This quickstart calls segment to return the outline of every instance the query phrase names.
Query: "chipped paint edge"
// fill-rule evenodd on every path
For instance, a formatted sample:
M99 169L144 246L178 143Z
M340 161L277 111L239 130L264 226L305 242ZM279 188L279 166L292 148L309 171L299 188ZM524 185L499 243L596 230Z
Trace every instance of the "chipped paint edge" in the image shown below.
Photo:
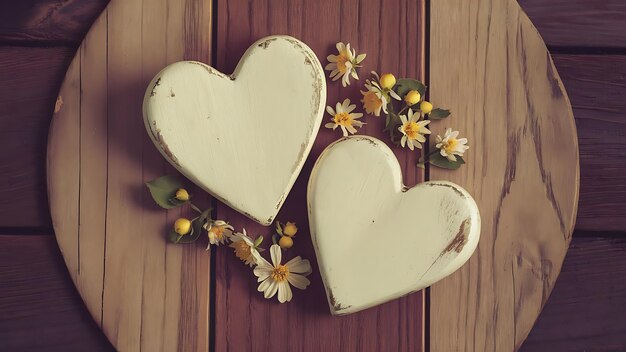
M170 158L170 153L166 152L167 146L160 136L160 132L155 123L151 121L147 113L147 100L156 94L155 90L158 86L163 72L176 63L170 64L157 73L148 85L144 97L142 107L142 113L145 127L151 139L163 157L188 179L226 205L254 221L264 226L270 226L280 210L298 177L314 144L324 116L327 91L324 70L314 51L304 43L293 37L285 35L275 35L261 38L250 45L239 61L232 74L227 75L204 63L196 61L181 61L183 62L203 67L210 74L235 81L247 58L258 48L267 49L271 43L279 39L287 41L299 49L305 59L303 64L311 66L311 76L316 79L313 84L316 93L311 102L313 116L308 143L302 146L296 162L289 182L275 207L275 213L266 219L261 219L235 207L230 202L204 186L192 177L187 175L178 163L174 155L174 159Z
M351 314L377 306L378 304L361 307L351 310L352 306L338 302L324 274L323 265L320 259L316 230L311 219L313 214L311 200L313 184L320 166L335 147L345 142L356 141L368 143L373 147L380 147L385 156L392 161L394 172L399 171L397 192L403 193L417 187L426 187L441 186L451 188L464 199L471 202L476 212L472 218L474 222L466 223L472 219L468 218L462 221L461 228L469 227L468 234L458 255L461 259L442 270L443 278L433 281L429 281L407 293L391 299L390 301L406 296L419 291L450 275L465 265L477 248L481 231L481 219L478 207L472 196L462 187L452 182L440 180L422 182L413 187L406 187L403 182L401 167L392 150L383 142L375 137L364 135L353 135L338 139L327 146L322 152L316 161L312 169L307 187L307 213L309 218L310 234L312 243L318 263L318 267L325 291L329 308L331 315L338 316ZM431 267L449 251L445 250L435 259ZM458 236L458 233L445 248L450 247ZM473 229L476 235L470 237L470 233ZM463 252L464 247L469 250ZM426 276L427 270L422 276Z

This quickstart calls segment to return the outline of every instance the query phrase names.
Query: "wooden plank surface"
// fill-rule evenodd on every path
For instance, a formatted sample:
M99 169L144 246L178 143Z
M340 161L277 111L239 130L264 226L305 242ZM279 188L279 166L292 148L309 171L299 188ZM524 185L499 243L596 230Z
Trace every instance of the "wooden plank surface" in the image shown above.
M55 115L50 132L48 155L48 181L52 215L56 236L72 278L92 315L114 346L122 351L147 350L193 350L204 351L208 350L209 278L209 257L201 246L177 246L166 242L165 230L180 214L188 214L189 210L164 212L154 204L143 183L171 170L150 141L143 126L141 103L148 82L165 64L184 59L210 60L211 1L182 2L178 1L161 2L113 1L91 29L68 70L60 95L63 102ZM198 196L198 200L208 202L208 197Z
M626 251L626 240L622 237L575 237L569 249L560 275L548 302L523 346L521 351L562 351L626 351L626 325L623 320L626 313L626 273L626 261L623 256Z
M423 293L417 293L372 309L346 316L331 317L309 236L306 206L306 187L310 170L319 153L331 142L339 138L341 133L322 128L306 164L277 218L281 221L296 221L300 230L295 239L295 246L286 253L288 257L299 255L312 261L311 285L305 292L295 289L293 302L280 305L275 299L266 300L256 290L257 284L253 273L234 257L230 249L220 248L216 251L215 350L285 351L289 350L308 351L333 350L352 351L423 351ZM231 72L246 48L258 38L275 33L289 34L307 43L325 65L327 55L333 53L336 41L350 42L358 51L368 53L360 72L361 80L344 89L339 82L327 83L329 106L348 97L361 108L359 91L369 71L392 72L397 76L423 78L424 72L423 50L424 20L424 2L397 0L383 3L356 1L266 1L218 0L217 5L217 68L224 72ZM265 248L269 247L272 229L259 226L222 206L218 206L218 217L231 221L236 228L245 227L251 235L266 235ZM417 154L395 148L395 152L402 164L406 183L411 186L424 177L416 166ZM382 133L384 118L366 117L367 125L359 132L387 138Z
M113 351L113 347L108 342L85 308L68 274L53 236L49 233L29 233L28 235L14 236L0 234L0 351Z
M0 123L4 126L0 131L0 139L2 143L0 150L0 172L3 182L0 183L0 195L5 200L4 205L0 205L0 226L50 226L50 219L46 199L46 190L44 181L45 167L45 148L49 121L51 117L59 87L69 61L74 53L73 49L61 47L50 48L9 47L2 46L0 50Z
M42 159L45 152L45 138L51 115L51 111L63 73L73 50L65 47L45 48L0 47L0 106L9 108L0 110L0 121L11 128L0 131L5 146L0 153L3 174L10 181L0 185L0 196L12 201L0 204L0 227L36 226L49 227L50 221L46 204L44 183L45 175ZM581 197L576 228L587 230L606 231L626 229L626 199L618 188L625 183L623 170L626 165L623 137L626 133L623 96L626 92L623 77L626 71L626 59L620 55L570 55L560 54L555 56L555 64L570 97L577 122L581 157ZM527 1L525 9L532 13L544 13L548 11L537 3ZM567 26L556 26L561 32L568 31Z
M0 43L6 43L30 45L39 44L47 45L54 44L62 44L77 47L84 37L89 27L104 8L109 0L24 0L22 1L6 1L0 2Z
M14 351L37 350L44 348L50 351L113 351L112 347L89 315L72 283L53 237L46 233L21 236L0 235L0 312L0 349ZM626 273L623 254L626 249L626 243L622 238L582 237L575 236L565 259L562 271L548 302L531 333L522 346L521 351L539 351L626 350L626 332L622 323L626 304L626 286L623 280L615 280L615 277Z
M596 110L602 113L611 113L610 124L603 124L603 116L599 116L599 120L590 121L584 125L586 128L580 130L581 122L578 121L580 138L582 143L585 133L590 130L596 136L601 138L590 139L588 155L585 152L585 146L581 146L581 160L582 184L581 207L578 211L582 218L586 213L592 216L587 219L579 220L579 224L587 223L591 226L602 226L607 223L614 228L623 218L619 212L622 206L618 203L619 199L608 199L602 195L606 189L612 188L614 189L624 182L619 183L619 176L618 172L623 164L616 163L609 161L609 164L596 165L594 166L602 169L604 174L609 173L615 168L616 173L610 175L601 182L592 183L590 179L586 179L586 171L591 175L594 169L585 167L585 163L595 159L607 150L614 152L613 147L620 148L618 135L619 136L621 124L617 119L620 118L619 110L613 108L615 103L618 108L621 102L616 99L623 89L623 85L618 82L613 82L606 84L601 83L613 79L619 79L620 75L613 75L610 73L620 68L621 57L617 56L609 57L606 65L613 65L610 70L603 69L601 64L594 66L595 60L602 57L578 57L574 59L576 63L570 62L562 67L559 61L562 57L569 58L568 56L557 56L555 59L559 72L563 78L572 101L577 119L581 115L579 106L575 92L573 92L568 81L568 71L574 77L585 70L585 66L590 67L589 71L591 75L595 72L595 78L589 76L594 83L593 87L600 91L595 97L615 94L611 99L603 100L599 102L591 96L592 92L587 92L585 103L590 105L581 106L584 111ZM562 8L562 11L552 11L551 4L560 2L556 0L549 2L542 2L531 0L521 0L520 2L529 13L531 17L540 28L540 32L545 35L546 31L545 24L542 24L543 18L551 26L548 30L553 33L557 38L566 32L571 32L580 42L580 39L586 40L585 32L589 35L594 35L594 28L586 29L578 33L580 22L585 20L584 16L576 16L577 20L569 22L568 18L558 18L565 10L578 11L582 8L588 12L578 12L584 14L589 14L588 8L599 5L595 2L581 1L567 2L569 9ZM32 172L35 168L30 164L21 167L15 167L13 163L17 158L11 158L6 163L2 163L4 169L8 172L14 172L24 177L20 181L24 182L29 181L28 185L22 188L23 192L22 195L26 195L23 200L28 200L27 192L41 186L44 178L43 174L38 171L36 177L32 177ZM39 216L29 212L30 207L40 205L41 209L45 209L41 199L30 198L31 203L25 203L26 207L21 207L22 210L17 215L15 204L11 204L11 210L7 206L6 210L15 212L12 215L4 216L4 212L5 208L2 208L3 212L0 212L0 224L3 226L16 226L13 220L18 219L22 216L28 216L38 222ZM20 66L14 63L21 63L31 65L45 65L49 63L44 59L27 61L21 60L12 60L1 66L0 75L0 79L7 77L7 72L11 72L15 68ZM23 90L7 89L7 94L3 94L0 98L0 106L4 106L16 96L16 92L28 92L39 87L46 87L41 81L33 81L32 85ZM601 216L601 220L591 223L586 222L593 217L602 215L602 213L594 213L595 204L599 204L606 211L614 211L616 216L610 218ZM564 318L559 317L558 322L562 327L562 321L585 321L579 319L580 314L576 314L587 306L581 303L578 311L571 310ZM602 186L606 184L606 188L602 187L602 190L596 191L598 196L590 197L585 201L585 189L594 186ZM562 334L558 331L550 330L546 334L542 334L543 342L551 340L550 336L559 336ZM42 126L47 126L50 114L47 112L39 117L38 123ZM603 16L604 21L592 24L602 28L607 22L617 20L611 16ZM30 128L26 128L22 131L19 130L20 127L25 127L25 125L16 126L16 130L12 130L13 133L20 132L20 136L28 137L28 132ZM609 37L614 37L619 34L616 30L611 33L603 33ZM25 80L24 77L28 78L28 74L34 71L24 72L18 76ZM53 104L56 93L48 95L49 102L50 100ZM550 36L546 40L549 45L553 45L554 41ZM590 43L593 47L595 42L598 45L603 43L595 39ZM33 108L28 104L21 104L20 107L25 108ZM44 214L46 213L36 209L33 213ZM41 162L41 158L33 159L35 163ZM29 101L33 102L39 99L40 95ZM585 250L581 249L581 260L584 260L583 252ZM541 7L541 11L537 10L533 11L534 7ZM19 115L6 115L18 119ZM540 348L538 344L533 344L532 348ZM64 48L54 48L46 50L61 50ZM570 24L567 26L561 25L564 21ZM615 9L613 3L605 2ZM610 182L617 182L614 186L610 186ZM43 147L40 147L39 153L43 153ZM28 221L28 224L37 224L36 222ZM603 89L607 89L607 94L602 93ZM601 127L597 130L593 128L596 125ZM559 288L558 282L555 294L556 295ZM589 337L587 341L592 342L593 338ZM619 158L620 156L617 152L614 157ZM590 180L586 187L585 180ZM606 141L609 141L608 145L602 144ZM47 84L50 80L42 80ZM618 18L616 23L623 21ZM567 265L564 269L565 274L567 271ZM618 318L614 318L614 321L619 322ZM44 56L47 58L53 58L53 56ZM592 105L599 103L607 105ZM615 263L606 265L612 267ZM47 75L52 72L46 70ZM584 211L588 207L590 212ZM577 287L573 283L570 287ZM548 309L552 301L548 302ZM0 110L0 116L4 112ZM571 45L566 43L560 45ZM617 311L613 309L613 314ZM537 324L542 324L540 320ZM8 87L3 84L2 87ZM43 194L37 197L41 198ZM532 334L529 339L533 338ZM53 30L52 26L49 30ZM24 145L20 143L20 147ZM7 12L2 11L3 14Z
M447 179L462 185L473 195L479 207L483 221L481 237L477 251L467 264L454 274L430 288L430 346L433 351L505 351L517 349L527 336L549 295L560 270L573 231L578 195L578 155L575 125L569 101L543 41L515 1L474 1L461 4L452 0L431 2L430 75L431 99L436 105L449 107L453 113L451 117L432 126L434 134L442 134L446 126L458 129L469 139L471 147L467 156L468 164L454 172L430 167L430 180Z
M571 99L578 130L581 168L581 183L579 209L576 225L576 229L596 231L626 231L626 166L626 101L624 97L626 93L626 56L602 55L555 55L554 60Z
M551 48L575 49L582 52L588 48L596 48L617 49L626 47L626 32L623 27L626 22L626 3L622 0L519 0L520 5L540 32L546 43Z

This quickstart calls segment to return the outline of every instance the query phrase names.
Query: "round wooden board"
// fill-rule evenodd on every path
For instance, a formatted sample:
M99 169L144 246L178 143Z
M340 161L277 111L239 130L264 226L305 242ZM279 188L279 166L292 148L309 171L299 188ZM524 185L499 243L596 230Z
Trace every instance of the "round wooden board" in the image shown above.
M578 143L573 115L569 100L543 40L527 16L515 1L489 0L466 1L439 0L431 2L430 79L431 99L436 103L450 108L457 116L448 124L462 130L472 144L468 164L455 173L431 167L430 178L451 180L465 187L474 197L479 207L483 222L480 242L476 253L461 270L431 287L430 342L432 351L505 351L519 348L527 336L554 286L570 241L576 216L579 181ZM434 129L433 133L441 133L447 122Z
M142 183L172 170L155 149L144 130L141 114L142 93L153 75L169 63L185 59L209 62L212 0L123 1L113 0L91 29L68 70L50 132L48 155L49 200L57 239L72 278L92 315L117 349L124 351L192 350L205 351L209 349L209 258L202 245L180 246L168 244L162 233L181 212L164 212L154 206ZM467 165L454 173L430 168L430 179L447 179L463 185L476 198L484 224L479 247L473 258L459 272L431 288L430 345L433 351L474 350L514 350L522 344L552 289L570 241L578 196L578 155L575 127L570 104L542 39L514 0L479 0L460 4L452 0L431 1L430 98L435 104L452 109L452 118L432 124L435 134L450 126L461 130L472 142ZM369 39L360 37L357 21L323 43L327 37L314 40L323 49L344 38L365 46ZM293 13L304 17L304 9L275 0L264 4L284 18ZM230 33L243 33L242 21L222 21L218 43L228 43ZM217 0L219 14L252 4L246 1ZM270 20L259 13L257 25L248 29L247 35L262 37ZM275 318L271 309L257 309L269 320ZM257 38L239 37L242 49ZM314 8L339 8L339 4L305 5ZM297 27L288 22L280 32L289 34ZM231 287L221 281L223 273L218 279L218 293ZM342 8L350 9L362 6L345 0ZM242 295L223 295L234 300ZM327 54L317 48L318 57ZM348 39L339 36L351 32Z
M153 75L169 63L186 59L209 62L211 1L119 1L111 2L91 28L70 65L60 92L56 111L50 130L48 152L48 182L50 206L57 240L72 278L90 312L114 346L121 351L208 351L209 287L209 257L201 246L179 246L168 243L164 236L165 231L180 214L180 210L166 212L156 206L145 189L144 182L173 171L158 152L145 131L142 118L142 101L144 92Z

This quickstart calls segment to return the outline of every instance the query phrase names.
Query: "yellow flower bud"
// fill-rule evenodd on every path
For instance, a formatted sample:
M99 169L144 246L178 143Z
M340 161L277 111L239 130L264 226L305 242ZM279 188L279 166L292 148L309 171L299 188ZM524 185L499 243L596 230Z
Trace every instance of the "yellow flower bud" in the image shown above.
M290 237L292 237L297 233L298 229L295 223L291 222L287 222L284 227L283 232L284 235Z
M293 245L293 241L291 237L286 236L282 236L279 241L279 246L284 249L287 249L292 247Z
M430 102L426 101L423 101L420 105L420 109L422 113L427 114L428 114L433 110L433 106Z
M394 75L390 73L386 73L388 74L383 74L380 78L380 84L383 89L391 89L396 83L396 79Z
M175 198L180 201L188 201L190 198L190 196L186 189L181 188L176 191Z
M191 229L191 221L185 218L180 218L175 221L174 225L174 229L177 234L182 235L180 236L185 235L189 233Z
M415 90L411 90L406 94L404 99L406 103L408 106L412 106L416 104L420 101L421 97L421 96L419 92Z

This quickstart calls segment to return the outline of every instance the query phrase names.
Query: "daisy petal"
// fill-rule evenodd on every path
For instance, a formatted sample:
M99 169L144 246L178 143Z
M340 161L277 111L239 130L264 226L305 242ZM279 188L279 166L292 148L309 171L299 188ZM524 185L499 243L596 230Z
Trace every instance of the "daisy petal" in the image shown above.
M270 276L273 270L271 269L266 268L262 268L257 266L253 270L254 275L258 277L258 282L264 281L266 279Z
M288 276L288 281L295 287L302 290L306 289L306 288L310 283L309 279L301 275L297 274L292 274Z
M276 267L281 263L282 258L282 254L280 246L276 245L272 245L270 248L270 252L273 265Z
M278 283L278 299L280 303L284 303L288 301L289 301L290 297L291 291L290 287L287 281L283 281L283 282Z
M311 266L309 260L303 259L299 256L297 256L289 261L285 264L288 268L291 273L302 274L303 274L307 275L311 273Z
M271 281L271 283L268 289L266 290L265 291L264 297L267 299L272 298L276 293L278 289L278 283L272 280L267 280L270 281Z
M259 285L257 290L259 291L257 292L266 292L268 288L269 288L273 281L271 280L263 280Z

